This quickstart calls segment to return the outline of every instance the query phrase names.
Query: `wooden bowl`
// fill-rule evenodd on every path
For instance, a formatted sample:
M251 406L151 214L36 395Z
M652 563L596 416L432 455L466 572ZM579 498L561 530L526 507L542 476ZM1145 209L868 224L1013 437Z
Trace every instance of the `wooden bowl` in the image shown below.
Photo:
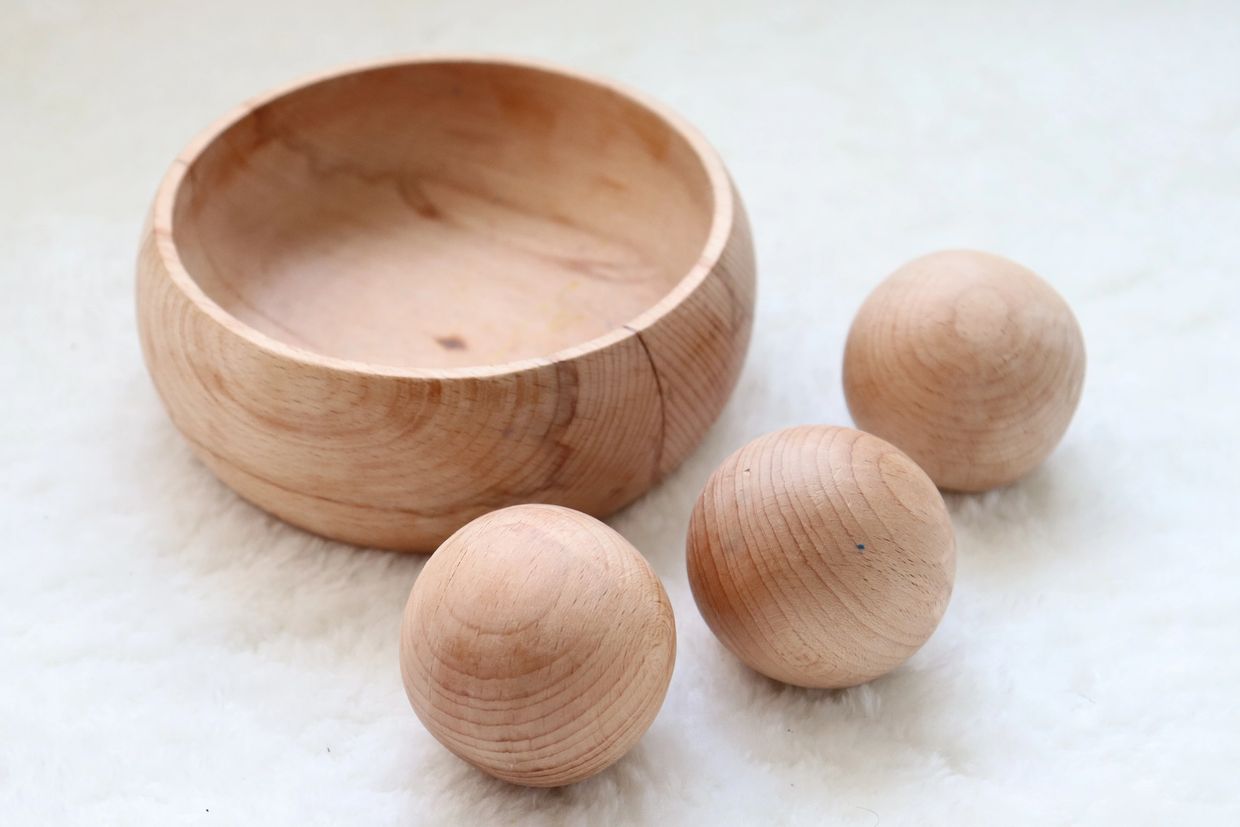
M561 507L529 504L488 513L454 533L428 562L412 588L401 626L400 663L405 690L417 716L437 740L464 760L505 781L538 787L568 785L600 772L628 752L653 722L664 700L674 666L676 644L673 611L662 584L640 552L608 526L584 514Z
M137 262L139 325L146 362L172 419L207 465L242 496L293 524L332 538L370 546L429 551L476 515L518 502L558 503L602 517L636 498L690 454L731 393L748 344L754 297L754 257L744 209L718 156L695 131L673 115L608 83L529 63L464 58L419 60L374 66L318 79L247 104L205 134L175 161L156 196Z

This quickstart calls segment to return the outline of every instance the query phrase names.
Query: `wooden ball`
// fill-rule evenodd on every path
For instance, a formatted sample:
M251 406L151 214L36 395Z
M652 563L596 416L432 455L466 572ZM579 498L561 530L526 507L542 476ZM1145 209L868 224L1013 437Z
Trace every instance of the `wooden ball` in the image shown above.
M1066 302L1051 286L1023 266L995 255L972 251L944 251L921 257L901 267L874 290L860 309L847 338L843 374L847 403L857 426L897 445L919 463L941 488L977 492L1011 483L1034 469L1051 453L1067 429L1081 396L1085 366L1084 342L1078 323Z
M482 515L456 532L438 548L414 584L403 618L400 659L405 688L414 710L432 735L459 757L498 778L527 786L548 787L574 783L602 771L631 749L655 718L668 688L676 652L672 609L662 585L640 553L615 531L588 515L555 505L519 505Z
M852 429L827 426L804 426L778 431L754 440L729 457L710 477L692 513L687 544L688 575L696 603L712 631L742 662L773 679L805 687L840 688L863 683L890 671L916 652L936 628L948 604L955 574L955 543L951 522L941 495L926 474L902 452L880 438Z

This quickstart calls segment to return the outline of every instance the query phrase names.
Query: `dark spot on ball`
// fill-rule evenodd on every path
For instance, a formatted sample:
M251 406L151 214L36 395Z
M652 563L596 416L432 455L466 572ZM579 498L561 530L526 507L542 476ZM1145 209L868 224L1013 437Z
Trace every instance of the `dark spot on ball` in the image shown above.
M443 214L435 205L429 202L421 203L415 208L417 213L423 217L428 219L435 220L442 218Z
M459 336L455 335L436 337L435 340L440 346L448 350L462 350L466 348L467 344L465 340Z

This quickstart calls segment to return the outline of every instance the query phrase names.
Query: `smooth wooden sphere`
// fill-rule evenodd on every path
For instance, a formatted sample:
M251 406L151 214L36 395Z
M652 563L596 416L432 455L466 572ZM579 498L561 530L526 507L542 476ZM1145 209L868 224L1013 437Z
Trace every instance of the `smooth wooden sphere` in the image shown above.
M847 338L843 374L847 403L857 426L897 445L919 463L941 488L977 492L1011 483L1036 468L1053 450L1067 429L1081 396L1086 361L1082 331L1066 302L1051 286L1023 266L995 255L973 251L943 251L921 257L901 267L874 290L860 309Z
M569 784L596 774L623 756L650 726L662 704L672 673L675 654L675 626L671 607L661 583L640 553L613 529L582 513L550 505L520 505L489 513L459 530L435 552L414 584L404 615L400 659L406 692L418 717L438 740L462 759L501 779L523 785L545 787Z
M476 58L432 58L377 65L315 79L249 103L208 131L175 161L156 195L138 261L138 321L147 365L172 419L207 466L245 498L304 529L360 545L429 552L473 517L518 502L550 502L605 516L643 493L691 453L732 392L748 344L754 296L754 256L744 209L719 157L694 129L664 109L610 83L534 63Z
M947 606L955 575L955 540L943 498L927 475L901 451L877 437L849 428L804 425L761 436L731 455L709 478L692 512L687 545L688 574L694 597L708 625L728 649L755 670L777 680L805 687L840 688L863 683L890 671L916 652L935 630Z

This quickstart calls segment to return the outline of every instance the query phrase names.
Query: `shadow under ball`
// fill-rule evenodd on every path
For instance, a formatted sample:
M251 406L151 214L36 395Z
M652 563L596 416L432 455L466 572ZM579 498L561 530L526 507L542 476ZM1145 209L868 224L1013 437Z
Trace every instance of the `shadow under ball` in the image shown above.
M708 625L725 646L751 668L777 681L812 688L842 688L869 681L900 665L923 645L937 626L948 604L955 576L955 536L942 496L927 475L901 451L877 437L849 428L804 425L761 436L731 455L709 478L692 512L687 545L688 576L695 600Z
M1081 396L1086 361L1082 332L1069 306L1050 285L1021 265L992 254L964 250L933 253L905 264L874 290L858 312L847 339L843 375L847 403L857 427L893 442L918 462L942 489L980 491L1012 483L1040 465L1059 443L1071 420Z
M400 662L406 691L415 712L432 735L456 755L499 779L528 786L549 787L574 783L602 771L632 748L656 717L668 688L675 656L675 628L671 606L662 585L642 555L619 534L590 516L554 505L519 505L487 514L462 527L435 552L415 582L405 610L401 633Z

